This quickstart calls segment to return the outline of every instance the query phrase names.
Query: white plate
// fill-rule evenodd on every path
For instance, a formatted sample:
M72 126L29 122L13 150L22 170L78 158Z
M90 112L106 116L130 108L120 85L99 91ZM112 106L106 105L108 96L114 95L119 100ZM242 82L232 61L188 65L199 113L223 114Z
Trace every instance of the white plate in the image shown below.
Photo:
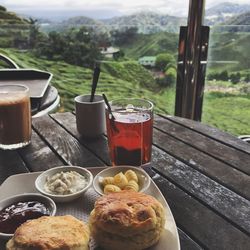
M147 250L180 250L180 246L178 233L174 219L170 209L165 199L158 188L151 179L151 183L146 193L151 195L161 202L165 209L166 216L166 220L165 229L162 236L159 241L156 245ZM36 172L32 173L28 173L15 175L8 177L0 187L0 200L4 199L17 194L32 192L37 192L35 185L35 181L40 172ZM86 222L88 221L88 216L90 212L93 208L95 200L100 196L96 193L92 187L83 195L83 196L76 200L68 203L57 203L57 215L70 214ZM97 167L93 168L87 168L92 172L93 176L104 169L103 167ZM91 242L91 249L95 249L95 244Z

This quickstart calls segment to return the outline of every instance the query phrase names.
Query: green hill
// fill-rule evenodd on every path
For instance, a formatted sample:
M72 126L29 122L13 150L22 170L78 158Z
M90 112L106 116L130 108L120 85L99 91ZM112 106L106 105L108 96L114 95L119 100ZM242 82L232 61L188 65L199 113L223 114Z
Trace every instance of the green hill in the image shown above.
M20 41L23 37L24 42L27 38L29 32L29 28L30 26L29 21L16 15L15 13L10 12L4 7L0 5L0 47L10 47L15 45L15 41L18 40Z
M250 32L239 32L227 31L219 30L225 27L212 27L209 42L209 61L238 61L238 65L231 65L234 66L233 70L241 70L250 67L250 53L249 46L250 36ZM176 55L178 50L178 40L179 38L177 34L165 32L158 32L160 33L148 34L136 34L133 40L126 44L120 47L125 53L126 57L130 58L137 59L143 56L154 56L160 53L167 52Z
M226 24L232 24L236 26L215 26L211 28L209 43L209 66L208 70L222 70L227 69L233 71L244 70L250 68L250 52L249 47L250 33L246 32L250 28L247 26L237 26L243 24L249 24L249 12L247 12L231 18ZM124 51L126 58L138 60L138 58L145 56L154 56L160 53L165 52L171 53L176 55L178 48L178 34L165 32L157 32L159 33L147 34L140 33L135 36L133 40L131 38L130 42L119 46ZM137 19L145 21L151 19L143 17L143 14L139 15L136 14L133 19L133 16L125 16L122 18L115 18L109 21L111 25L116 23L116 25L124 23L126 18L130 17L135 23L140 23ZM225 64L222 63L218 64L211 63L211 61L224 61ZM241 7L237 5L236 8ZM237 63L230 63L233 61ZM239 10L243 12L243 9ZM150 13L147 14L150 17ZM231 61L228 63L225 61Z
M210 37L209 52L208 61L224 61L226 64L212 64L207 68L210 70L222 70L226 69L232 71L241 71L247 69L249 69L250 65L250 52L249 48L250 32L224 32L220 33L218 32L213 32ZM230 63L226 63L227 60Z
M107 61L102 64L102 71L103 71L109 74L114 77L138 84L143 87L145 88L152 89L152 90L157 89L156 84L155 86L155 81L151 73L143 67L136 62L134 61L127 61L118 63L113 61Z
M124 97L139 97L151 100L155 103L157 112L166 113L173 112L173 105L174 103L173 96L166 101L166 92L157 93L145 87L145 83L149 84L153 84L153 79L149 72L139 65L132 62L121 63L117 62L118 63L104 64L103 66L98 85L97 90L98 93L106 93L109 99L114 99ZM37 58L29 52L21 52L17 50L9 49L0 49L0 52L6 55L16 62L21 68L35 68L51 72L54 75L52 83L58 90L61 97L61 104L60 111L72 111L74 108L74 96L81 94L86 94L90 93L90 87L92 79L92 71L89 69L73 65L71 65L61 61L52 61L40 59ZM128 73L130 76L125 77Z
M174 33L162 32L158 32L160 33L148 34L138 34L132 42L121 47L122 50L124 50L126 56L130 58L137 59L143 56L154 56L161 53L166 52L173 53L177 53L178 45L178 35Z
M3 25L8 25L6 24L15 25L23 25L28 24L28 22L27 20L20 17L15 14L15 13L7 11L7 9L3 6L0 5L0 24Z

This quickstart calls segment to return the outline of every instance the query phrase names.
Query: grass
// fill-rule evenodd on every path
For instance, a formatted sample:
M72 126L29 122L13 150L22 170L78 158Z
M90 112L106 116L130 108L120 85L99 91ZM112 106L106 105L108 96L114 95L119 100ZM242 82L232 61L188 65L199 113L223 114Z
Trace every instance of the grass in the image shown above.
M127 61L125 62L118 62L104 63L102 69L97 90L98 93L105 93L110 100L125 97L137 97L151 100L155 105L155 113L174 114L175 96L175 87L161 90L155 85L154 80L149 72L133 61ZM235 135L246 134L250 134L250 94L243 94L239 91L239 87L226 82L207 82L208 86L216 87L217 85L223 89L233 88L237 88L237 92L227 93L219 91L210 90L205 93L202 122L209 124ZM61 61L50 61L37 58L28 52L9 49L2 49L0 52L8 56L20 66L24 68L35 68L51 72L54 76L51 83L58 89L61 99L61 103L60 107L57 111L61 112L74 110L74 96L82 94L89 94L92 76L92 70L85 68L67 64Z
M227 93L214 92L205 94L203 109L203 115L202 120L203 122L219 128L232 134L237 135L250 134L250 95L244 95L238 94L238 95Z

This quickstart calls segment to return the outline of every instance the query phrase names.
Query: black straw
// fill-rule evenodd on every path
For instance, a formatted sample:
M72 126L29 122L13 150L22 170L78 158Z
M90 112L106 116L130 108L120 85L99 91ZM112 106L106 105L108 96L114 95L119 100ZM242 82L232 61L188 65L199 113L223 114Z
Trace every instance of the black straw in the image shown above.
M104 101L108 108L109 113L110 113L113 120L115 120L115 118L112 112L111 107L105 94L102 94Z
M90 102L93 102L96 89L100 73L100 69L97 65L94 70L92 83L91 92Z
M109 114L110 112L111 118L111 124L116 132L120 132L119 131L114 122L115 120L115 118L112 112L111 107L107 98L105 94L102 94L104 101L108 109Z

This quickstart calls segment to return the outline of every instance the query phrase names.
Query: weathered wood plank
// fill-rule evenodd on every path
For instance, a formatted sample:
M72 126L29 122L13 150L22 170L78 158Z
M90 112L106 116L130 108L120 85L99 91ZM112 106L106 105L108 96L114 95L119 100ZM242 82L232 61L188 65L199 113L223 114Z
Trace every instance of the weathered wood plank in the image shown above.
M158 130L154 129L154 143L166 152L196 169L218 182L231 189L235 192L243 196L248 199L250 199L250 176L242 172L237 170L218 160L192 147L188 146L184 143Z
M235 136L228 133L222 131L216 128L203 123L199 123L192 120L179 117L160 115L183 126L185 126L189 128L199 132L216 140L228 145L228 146L233 147L239 150L239 149L245 152L250 153L250 148L249 144L239 139Z
M111 165L108 149L107 141L106 137L102 136L98 138L94 139L87 139L81 136L78 132L76 128L76 119L74 114L68 112L66 113L59 113L53 114L50 116L54 119L63 127L76 138L80 141L80 143L86 147L104 161L106 165Z
M6 151L0 150L0 184L7 178L12 175L29 172L28 168L27 167L19 155L16 151Z
M85 167L102 166L105 164L87 149L84 147L73 137L70 134L47 115L33 120L33 125L34 129L50 146L61 158L66 164L73 165L77 165Z
M178 187L166 179L162 178L158 173L153 171L152 168L146 168L146 171L150 174L152 178L166 198L178 226L179 226L193 239L197 239L199 244L206 249L234 250L236 249L245 250L249 249L250 240L249 236L235 227L226 220L203 204L186 193Z
M197 199L201 201L222 216L232 223L236 225L243 231L250 232L250 202L247 200L221 185L194 169L173 157L169 155L160 149L154 148L153 152L153 156L152 165L156 170L176 185L177 185Z
M179 228L178 231L180 241L180 245L182 250L201 250L204 249L200 246L187 235L181 230Z
M164 118L157 116L154 121L154 126L157 128L187 144L217 159L218 159L231 166L248 174L250 174L249 161L250 163L250 155L241 151L235 149L216 141L204 135L197 133L178 124L172 122Z
M37 171L43 171L50 168L58 166L63 165L63 161L58 157L56 153L53 152L45 142L41 139L37 133L33 130L32 133L31 144L28 146L19 150L18 152L19 152L29 169L34 172Z
M4 250L5 248L6 250L6 246L7 240L0 240L0 249Z

